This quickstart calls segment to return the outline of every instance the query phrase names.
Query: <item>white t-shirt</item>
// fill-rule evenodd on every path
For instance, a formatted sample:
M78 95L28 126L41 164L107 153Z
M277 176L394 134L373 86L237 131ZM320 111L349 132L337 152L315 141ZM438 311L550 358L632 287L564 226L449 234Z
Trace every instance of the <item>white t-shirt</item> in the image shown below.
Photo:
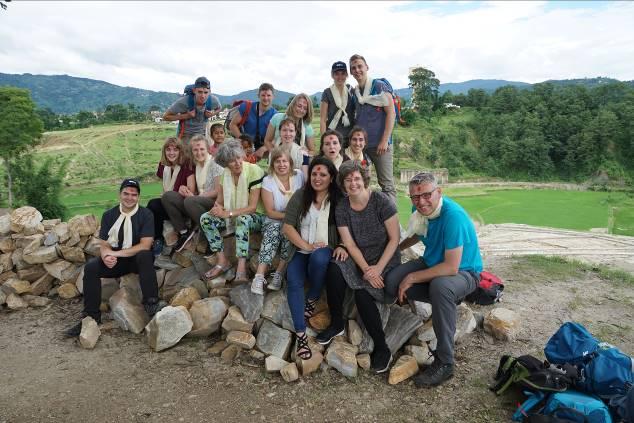
M262 183L262 188L267 191L273 193L274 207L275 211L283 212L286 208L288 200L280 190L272 176L266 176ZM302 188L304 184L304 175L302 171L298 170L294 170L294 174L291 178L291 190L294 192L300 188ZM265 221L270 222L279 222L279 220L270 219L267 215Z
M300 222L300 232L302 239L306 241L310 244L312 244L315 242L317 229L317 225L320 213L319 209L312 204L308 212ZM312 251L299 250L300 253L306 254L310 254Z

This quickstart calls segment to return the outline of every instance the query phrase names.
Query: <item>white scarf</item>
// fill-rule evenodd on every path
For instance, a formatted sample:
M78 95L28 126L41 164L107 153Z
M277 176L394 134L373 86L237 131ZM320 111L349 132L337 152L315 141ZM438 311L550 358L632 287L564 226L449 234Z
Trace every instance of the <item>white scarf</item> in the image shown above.
M357 155L352 151L351 147L349 147L345 149L344 153L352 160L362 161L364 160L363 151L362 151Z
M223 182L223 197L225 210L231 211L246 207L248 204L249 198L248 187L248 183L246 175L247 170L245 169L248 163L243 163L243 169L239 177L237 185L234 185L232 172L227 167L224 171Z
M321 209L319 210L319 214L317 222L315 237L315 242L322 242L328 245L328 224L330 212L330 202L328 196L326 196L322 203Z
M370 94L373 83L373 79L367 75L366 84L363 91L363 95L361 94L358 84L355 88L355 94L360 104L368 104L379 107L386 107L394 102L390 100L388 92L384 91L379 94L371 95Z
M175 165L172 174L172 168L169 166L164 166L163 171L163 192L173 191L175 184L176 180L180 170L181 169L179 165Z
M334 83L330 88L335 104L338 109L329 125L328 124L329 129L335 130L340 120L342 121L344 127L348 127L350 123L346 110L348 102L348 93L347 88L344 83L343 92L343 97L338 88Z
M212 156L207 153L207 155L203 165L196 164L195 176L198 193L201 194L204 192L204 188L207 177L208 172L213 160Z
M336 158L333 160L332 161L335 166L338 171L339 169L339 168L343 162L343 156L340 154L338 154Z
M126 249L132 247L132 228L131 217L137 213L138 209L138 204L128 213L124 213L121 204L119 205L120 215L108 232L108 238L107 242L111 245L112 248L116 248L119 243L119 233L122 223L124 231L123 242L121 248Z
M273 171L272 178L283 196L284 202L284 209L286 205L294 192L293 187L293 174L289 174L289 188L287 191L282 182ZM293 172L294 174L294 169Z
M443 198L441 197L438 204L437 208L428 216L424 216L416 210L410 217L407 230L405 234L405 239L409 238L414 235L421 235L425 238L427 236L428 226L428 221L436 218L440 216L441 210L443 203Z

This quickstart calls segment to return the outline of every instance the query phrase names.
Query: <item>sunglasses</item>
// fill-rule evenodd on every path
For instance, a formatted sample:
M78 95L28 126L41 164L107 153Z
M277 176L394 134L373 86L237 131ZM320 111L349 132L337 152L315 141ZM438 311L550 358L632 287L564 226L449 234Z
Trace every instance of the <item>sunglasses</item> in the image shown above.
M422 194L410 195L409 198L410 198L412 202L416 202L420 200L421 197L425 200L429 200L434 192L439 188L437 187L432 190L428 192L420 193Z

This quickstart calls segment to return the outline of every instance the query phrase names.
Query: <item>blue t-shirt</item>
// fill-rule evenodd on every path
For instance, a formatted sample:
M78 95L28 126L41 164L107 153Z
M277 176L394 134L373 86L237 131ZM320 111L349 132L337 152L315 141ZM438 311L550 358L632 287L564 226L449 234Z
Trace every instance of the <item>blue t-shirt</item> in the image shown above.
M256 139L258 110L257 110L259 102L253 102L248 116L242 128L242 132L250 136L254 139L254 146L256 150L263 145L263 141L267 130L268 125L272 117L277 111L271 106L259 119L259 140ZM238 111L243 117L246 110L246 101L239 105Z
M386 121L386 114L383 107L379 107L368 104L359 104L355 95L356 125L360 126L365 129L368 135L367 147L377 147L384 133ZM377 80L373 80L373 86L371 92L372 95L380 94L385 91L390 91L388 86L383 81ZM391 134L388 142L389 146L393 143Z
M479 274L482 270L482 261L475 228L466 211L458 203L443 195L443 204L439 218L430 220L426 237L418 236L426 247L422 257L427 266L431 267L444 261L444 255L446 250L463 247L462 255L459 270L473 271Z

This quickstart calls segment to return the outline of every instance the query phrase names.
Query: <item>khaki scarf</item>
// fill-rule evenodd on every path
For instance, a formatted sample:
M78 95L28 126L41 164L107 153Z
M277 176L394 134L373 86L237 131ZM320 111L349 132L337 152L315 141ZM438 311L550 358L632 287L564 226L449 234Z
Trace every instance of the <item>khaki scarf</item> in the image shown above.
M234 185L232 172L227 167L224 171L223 180L223 192L224 206L225 210L231 211L246 207L248 204L249 198L248 187L248 183L246 175L246 164L243 164L243 169L239 177L237 185Z
M119 206L120 214L118 218L108 232L108 238L107 242L111 245L112 248L116 248L119 243L119 233L122 223L124 232L123 241L121 248L126 249L132 247L132 228L131 217L135 215L139 208L137 204L133 210L128 213L124 213L121 205Z
M332 161L338 171L339 168L343 162L343 156L340 154L338 154L336 158L333 160Z
M329 125L328 124L329 129L336 129L340 119L344 127L348 127L350 123L346 110L348 102L348 93L346 85L344 83L343 92L343 96L340 92L338 88L334 83L330 88L335 104L338 109Z
M421 235L425 238L427 236L428 226L428 221L436 218L440 216L441 210L443 204L443 200L441 196L437 208L428 216L423 216L416 210L410 217L408 225L408 229L406 230L404 238L407 239L414 235Z
M196 164L196 168L195 172L196 182L197 189L199 194L203 193L206 180L209 169L213 161L212 156L207 153L205 160L203 165Z
M362 151L357 155L352 151L351 147L349 147L345 149L344 153L352 160L356 160L361 162L364 160L363 151Z
M328 245L328 226L330 211L330 202L328 196L326 196L323 201L319 213L316 230L315 237L315 242L322 242Z
M371 95L370 94L373 83L373 80L369 75L366 80L366 84L362 95L361 93L358 84L355 88L355 94L360 104L369 104L373 106L381 107L385 107L394 103L390 98L389 93L384 91L379 94Z
M179 165L174 165L173 173L171 166L164 166L163 171L163 192L173 191L175 184L176 180L181 168Z
M282 182L273 171L272 177L278 188L284 197L284 209L288 202L294 192L293 187L293 180L294 170L289 176L289 189L287 190Z

